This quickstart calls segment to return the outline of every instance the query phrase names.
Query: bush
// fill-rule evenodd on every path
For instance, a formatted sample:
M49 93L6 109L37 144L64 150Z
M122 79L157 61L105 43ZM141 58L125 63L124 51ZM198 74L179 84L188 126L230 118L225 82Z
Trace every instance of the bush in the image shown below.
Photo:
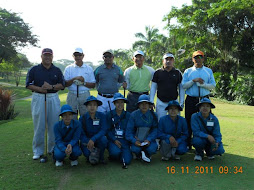
M12 95L12 91L8 90L4 90L0 88L0 120L5 120L14 119L18 114L14 109L14 104L12 104L12 101L14 97L14 95Z
M235 85L235 89L234 93L235 97L235 100L241 103L243 103L249 105L254 106L254 92L253 88L254 84L254 76L244 76L242 77L236 81Z

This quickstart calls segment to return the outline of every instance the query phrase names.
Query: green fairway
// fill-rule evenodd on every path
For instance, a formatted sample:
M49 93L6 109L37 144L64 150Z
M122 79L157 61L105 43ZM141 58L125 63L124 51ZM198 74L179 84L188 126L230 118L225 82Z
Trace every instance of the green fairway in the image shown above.
M254 185L254 137L254 106L249 106L232 104L215 99L211 99L217 108L212 111L219 118L225 151L224 155L209 162L206 157L202 162L196 162L193 160L194 156L194 151L188 153L182 157L181 161L172 161L164 162L160 161L161 156L159 152L152 158L152 163L148 164L134 159L128 169L122 169L120 163L110 162L106 165L91 166L82 155L79 159L79 165L76 167L70 167L70 161L66 159L63 167L56 168L51 161L42 164L37 161L31 160L33 155L32 150L33 126L31 115L31 99L17 100L15 103L16 110L20 112L17 118L11 121L0 121L0 188L1 189L11 190L16 189L79 189L106 190L123 189L131 190L184 189L253 189ZM60 93L61 104L65 104L66 96L66 90ZM91 94L96 95L97 93L94 89ZM106 150L105 158L108 154Z

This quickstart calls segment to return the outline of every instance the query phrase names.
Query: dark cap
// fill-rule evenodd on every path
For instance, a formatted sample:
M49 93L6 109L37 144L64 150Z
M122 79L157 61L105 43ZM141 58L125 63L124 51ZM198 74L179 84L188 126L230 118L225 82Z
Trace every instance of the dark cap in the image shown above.
M42 55L47 54L49 54L53 55L53 53L52 49L48 48L44 48L42 51Z

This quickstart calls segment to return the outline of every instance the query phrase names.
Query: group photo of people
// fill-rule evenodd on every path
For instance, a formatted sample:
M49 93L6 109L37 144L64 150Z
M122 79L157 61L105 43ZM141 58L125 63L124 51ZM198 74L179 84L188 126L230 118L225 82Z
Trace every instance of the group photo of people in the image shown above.
M135 51L132 56L133 64L124 71L114 61L114 52L110 49L101 53L104 63L95 69L83 62L85 54L80 47L71 52L74 62L66 67L63 73L60 69L53 64L53 50L49 48L42 49L41 56L41 63L30 68L26 78L26 88L32 91L31 109L34 128L34 133L32 145L33 159L42 162L46 162L49 155L53 158L55 166L59 167L64 165L64 160L69 158L71 166L77 166L79 157L83 155L91 165L106 164L110 161L118 162L126 169L134 159L147 163L152 162L152 156L160 153L162 161L181 160L182 156L188 152L193 152L193 161L200 161L206 159L213 160L216 156L220 156L225 152L222 141L219 120L211 111L216 108L209 96L211 91L215 88L216 84L212 70L204 65L205 53L199 50L192 53L193 66L182 72L174 67L175 57L170 51L161 55L162 64L160 68L156 70L145 64L145 53L140 50ZM57 92L65 89L69 89L66 100L62 106ZM97 89L97 96L90 93L92 89ZM119 93L122 88L124 93Z

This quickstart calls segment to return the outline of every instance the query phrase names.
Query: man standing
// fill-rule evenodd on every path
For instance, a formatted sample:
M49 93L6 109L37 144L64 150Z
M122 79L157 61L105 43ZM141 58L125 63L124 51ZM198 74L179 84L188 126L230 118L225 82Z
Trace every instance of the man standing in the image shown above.
M120 87L124 80L123 73L120 67L113 63L114 57L112 50L108 50L103 52L103 56L104 64L98 67L94 72L96 81L96 85L98 93L97 99L101 101L103 103L102 106L98 107L98 111L101 112L106 112L110 111L108 103L109 104L110 102L111 110L115 109L115 107L113 103L112 104L114 94L117 93Z
M90 88L94 88L95 86L95 79L93 71L93 69L89 66L83 63L84 54L82 49L80 48L76 48L73 54L73 57L75 61L74 63L70 65L65 68L64 75L66 82L66 86L69 90L67 98L67 104L71 106L74 111L76 110L79 111L81 117L83 115L87 112L86 106L83 104L90 95L89 87ZM75 114L75 120L79 116Z
M134 52L133 57L134 65L126 69L124 73L125 78L126 82L123 83L123 87L128 89L129 91L128 96L127 94L127 99L129 102L129 104L127 104L126 111L130 112L130 113L138 109L137 103L140 95L144 94L148 95L149 94L150 86L150 82L152 78L154 73L154 69L150 67L143 64L145 59L144 57L144 53L139 50Z
M33 92L32 97L31 107L32 115L34 126L33 149L33 159L36 160L40 158L43 154L44 150L44 144L45 130L46 124L48 129L48 145L46 145L48 148L48 153L52 153L55 139L54 134L54 125L58 120L58 116L60 112L60 101L57 92L59 90L64 89L64 78L62 73L60 69L56 67L52 64L53 56L53 52L50 48L46 48L42 50L41 58L43 62L38 65L34 66L28 71L26 81L26 88Z
M200 99L205 97L209 98L210 90L214 89L216 85L212 70L208 68L203 65L204 59L204 54L203 52L198 50L193 53L192 60L194 64L193 67L186 69L183 75L183 80L182 82L183 88L187 91L185 92L187 96L185 102L185 116L188 126L189 131L188 144L190 150L191 148L191 137L192 133L191 126L191 118L192 114L197 112L199 111L197 107L196 106L197 103L199 103Z
M164 109L167 107L169 101L176 100L177 100L178 95L180 98L180 105L183 109L184 103L184 90L181 84L182 79L182 75L180 71L174 68L174 55L171 53L165 53L163 57L163 67L157 70L154 74L152 81L150 96L150 101L154 103L154 97L157 90L156 114L157 112L158 116L158 120L159 119L163 116L167 115L167 110ZM179 95L178 92L178 91L179 89Z

